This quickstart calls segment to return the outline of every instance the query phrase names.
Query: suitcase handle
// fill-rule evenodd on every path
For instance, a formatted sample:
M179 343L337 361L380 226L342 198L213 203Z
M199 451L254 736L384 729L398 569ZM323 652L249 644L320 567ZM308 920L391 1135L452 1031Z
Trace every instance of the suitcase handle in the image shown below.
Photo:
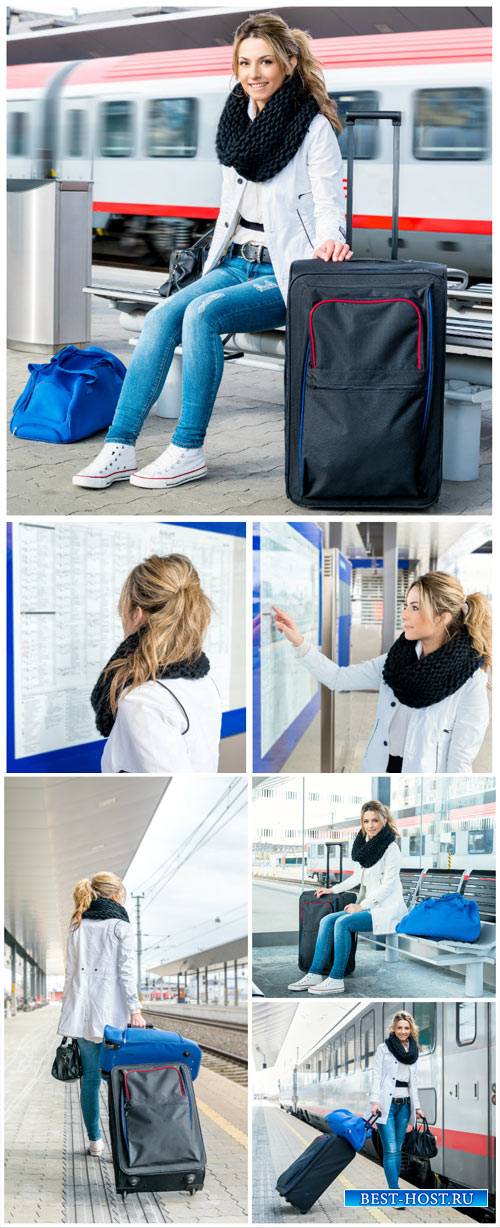
M373 1113L365 1120L367 1125L374 1124L378 1118L382 1115L380 1110Z
M354 170L354 126L357 121L370 120L390 120L393 127L393 162L391 260L398 260L398 232L399 198L400 154L400 132L402 117L402 113L398 111L360 111L346 113L347 141L347 196L346 219L346 242L352 247L353 184Z
M330 864L331 848L340 848L339 875L339 882L342 882L343 866L343 847L342 842L338 841L334 842L326 842L327 855L326 868L326 887L330 887Z

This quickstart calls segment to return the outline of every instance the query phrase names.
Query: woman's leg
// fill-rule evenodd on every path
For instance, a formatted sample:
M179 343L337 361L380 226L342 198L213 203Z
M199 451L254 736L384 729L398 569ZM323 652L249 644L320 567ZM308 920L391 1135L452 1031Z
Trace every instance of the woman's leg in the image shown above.
M101 1080L100 1063L101 1043L95 1043L78 1037L78 1043L80 1051L83 1070L80 1089L80 1099L83 1117L90 1142L101 1138L100 1121L100 1084Z
M398 1179L401 1171L402 1155L402 1149L411 1111L411 1105L404 1100L394 1100L395 1131L396 1153L396 1160L398 1172Z
M313 960L309 970L309 973L325 975L323 971L326 966L331 962L334 942L334 933L336 933L336 925L342 915L341 913L331 913L322 918L319 925L318 934L316 941Z
M383 1166L388 1188L393 1189L399 1188L400 1157L400 1150L399 1152L399 1165L398 1162L398 1150L396 1138L396 1126L395 1109L396 1101L392 1101L387 1121L384 1125L378 1124L378 1130L382 1142L383 1152Z
M342 980L348 960L351 947L351 935L355 932L370 932L373 928L371 913L367 910L354 913L338 913L339 921L335 929L334 948L334 961L329 975L331 979Z

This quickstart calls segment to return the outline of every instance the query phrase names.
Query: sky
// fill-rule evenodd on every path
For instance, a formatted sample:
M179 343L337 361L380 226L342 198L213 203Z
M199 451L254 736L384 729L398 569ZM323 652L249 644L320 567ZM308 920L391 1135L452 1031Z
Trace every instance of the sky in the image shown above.
M181 775L174 778L166 792L125 878L128 914L135 923L135 906L130 894L143 891L145 896L142 906L143 948L143 965L144 969L247 935L247 828L246 779L239 777L209 777ZM195 852L194 845L219 816L231 819L220 831L213 834L203 848ZM182 865L180 847L214 807L214 813L188 847L188 860Z

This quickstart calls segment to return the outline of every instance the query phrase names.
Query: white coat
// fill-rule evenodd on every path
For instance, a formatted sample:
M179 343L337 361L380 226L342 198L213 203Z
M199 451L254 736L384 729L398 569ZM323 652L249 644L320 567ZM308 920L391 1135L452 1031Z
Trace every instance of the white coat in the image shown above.
M116 718L101 759L101 772L134 773L217 772L221 726L222 706L218 688L209 673L202 678L192 679L183 678L152 680L123 693L119 701Z
M61 1036L80 1037L95 1042L102 1041L106 1024L122 1029L126 1027L133 1012L141 1010L137 994L132 927L128 922L114 918L103 920L83 919L77 929L70 930L67 943L66 972L61 1013L57 1031Z
M482 669L478 669L455 693L428 707L408 709L409 719L403 755L402 772L471 773L474 760L480 749L489 723L489 708L487 694L487 675ZM368 772L386 772L389 751L389 737L391 723L397 711L403 707L382 675L387 653L363 663L341 667L330 660L306 640L293 652L311 674L332 691L378 691L379 695L375 722L364 755L360 770ZM417 653L422 647L417 643Z
M344 881L336 885L332 890L332 894L349 891L358 885L361 889L357 899L363 910L369 910L372 916L373 930L374 934L386 934L393 933L397 924L407 912L403 896L400 877L401 855L398 845L394 841L385 851L383 855L374 866L364 868L355 863L354 872Z
M325 116L318 114L314 118L297 153L277 175L261 184L264 240L269 250L274 272L285 302L287 297L291 261L311 258L314 250L327 239L345 242L345 201L342 178L342 158L334 130ZM222 259L239 222L239 207L247 182L233 167L223 167L220 210L204 268L203 276L212 270ZM247 110L252 119L255 115L255 104L251 102Z
M371 1072L370 1103L379 1103L382 1113L376 1124L386 1124L391 1105L396 1080L399 1076L398 1071L399 1064L384 1042L377 1047ZM420 1104L418 1088L418 1060L411 1065L405 1066L405 1075L408 1079L409 1084L408 1093L411 1102L410 1123L415 1126L416 1116L416 1110L420 1108Z

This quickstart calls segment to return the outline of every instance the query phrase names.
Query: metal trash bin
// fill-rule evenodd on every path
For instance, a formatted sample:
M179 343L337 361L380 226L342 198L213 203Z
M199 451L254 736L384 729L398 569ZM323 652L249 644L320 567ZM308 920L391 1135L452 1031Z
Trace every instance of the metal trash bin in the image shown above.
M453 481L468 481L475 480L479 477L480 454L481 410L482 405L491 400L491 389L459 379L450 379L445 382L445 398L443 456L443 479Z
M92 259L92 187L91 183L55 180L8 180L7 227L8 242L7 277L8 294L7 317L7 343L9 347L26 351L55 350L68 343L83 344L90 342L90 299L81 291L91 281Z

